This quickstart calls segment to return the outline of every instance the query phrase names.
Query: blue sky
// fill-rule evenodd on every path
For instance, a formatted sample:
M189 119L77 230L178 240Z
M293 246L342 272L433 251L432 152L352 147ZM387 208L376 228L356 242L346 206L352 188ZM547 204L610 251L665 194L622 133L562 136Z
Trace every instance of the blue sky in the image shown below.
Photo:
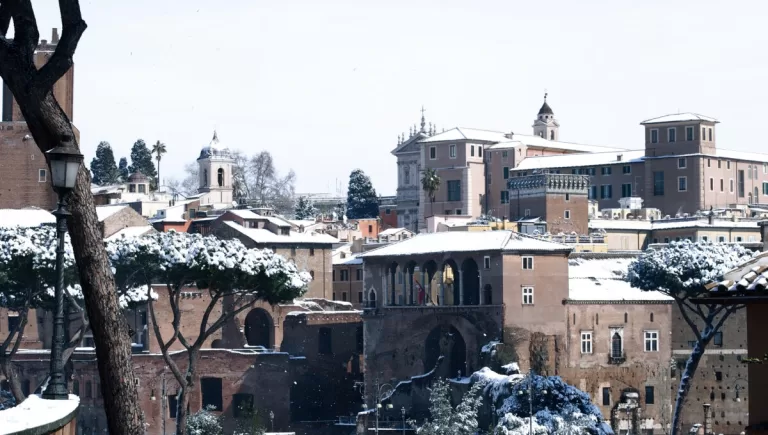
M768 32L761 30L768 5L758 1L648 1L638 2L590 1L369 1L154 0L82 1L83 15L89 25L76 54L74 122L81 131L81 146L89 161L99 141L109 140L118 156L127 155L135 138L165 142L169 148L161 169L163 177L182 177L184 163L193 162L216 128L223 143L246 152L271 151L280 171L296 170L298 192L334 192L337 179L345 184L350 171L358 167L368 173L380 194L395 194L396 168L391 152L400 134L419 121L421 105L427 108L427 119L442 128L460 126L529 133L545 89L561 127L561 141L642 148L641 120L679 111L692 111L719 118L718 147L768 153L762 137L765 112ZM50 39L50 28L60 25L56 0L35 0L41 38Z

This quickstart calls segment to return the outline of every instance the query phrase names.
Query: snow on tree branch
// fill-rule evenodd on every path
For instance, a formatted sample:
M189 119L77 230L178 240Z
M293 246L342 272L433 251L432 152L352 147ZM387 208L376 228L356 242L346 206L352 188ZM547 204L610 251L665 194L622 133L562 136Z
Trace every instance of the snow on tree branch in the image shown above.
M752 253L741 245L706 242L693 242L685 240L678 242L673 242L663 249L646 251L636 260L630 264L627 279L632 286L645 290L657 290L674 297L683 298L687 296L693 296L704 291L704 285L722 278L725 273L735 268L752 257Z

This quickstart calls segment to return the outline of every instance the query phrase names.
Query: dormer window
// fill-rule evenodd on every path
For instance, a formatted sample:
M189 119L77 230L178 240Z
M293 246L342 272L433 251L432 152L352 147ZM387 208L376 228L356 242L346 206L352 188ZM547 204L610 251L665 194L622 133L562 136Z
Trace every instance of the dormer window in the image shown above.
M675 127L672 127L668 128L668 141L669 143L673 143L676 142L676 129Z
M686 127L686 141L693 141L694 139L694 127L690 126L688 127Z
M659 142L659 130L657 129L651 129L650 132L650 142L654 144Z

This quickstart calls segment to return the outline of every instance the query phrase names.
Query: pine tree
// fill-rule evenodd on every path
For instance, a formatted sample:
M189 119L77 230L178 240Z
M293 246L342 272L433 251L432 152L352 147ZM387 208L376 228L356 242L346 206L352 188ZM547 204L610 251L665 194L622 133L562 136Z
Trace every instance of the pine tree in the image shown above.
M297 201L294 212L296 219L301 220L311 220L315 218L318 212L311 200L305 196L300 196Z
M130 172L128 168L128 163L126 158L124 157L123 157L119 159L118 172L119 181L124 183L128 181L127 180L130 174Z
M142 139L138 139L134 144L131 150L131 164L128 169L130 173L134 173L139 172L147 177L151 180L150 185L150 189L154 190L156 187L156 180L157 172L153 161L152 154L150 150Z
M451 404L450 386L445 380L438 380L432 385L430 397L430 418L418 427L412 420L411 424L416 430L416 435L475 435L478 430L477 414L482 402L481 392L486 384L479 382L475 383L463 397L461 403L454 409Z
M108 142L102 141L97 145L96 155L92 160L90 166L92 177L92 182L97 185L105 185L116 184L119 180L119 175L118 168L116 164L112 148Z
M371 218L377 217L379 213L378 208L378 199L369 177L360 169L356 169L351 172L348 185L347 204L347 217L352 219Z

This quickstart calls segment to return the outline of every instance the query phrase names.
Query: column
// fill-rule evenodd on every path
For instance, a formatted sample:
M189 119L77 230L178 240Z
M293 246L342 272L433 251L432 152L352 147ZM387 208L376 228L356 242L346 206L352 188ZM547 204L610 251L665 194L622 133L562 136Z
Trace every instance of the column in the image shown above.
M384 306L386 306L388 302L387 300L388 296L388 285L387 281L388 273L388 268L383 266L382 271L382 286L379 296L378 294L378 299L381 299L380 303Z
M464 289L463 270L459 268L459 274L458 272L459 280L459 304L457 305L464 305Z
M404 297L405 301L404 303L407 305L413 305L413 291L414 287L413 282L413 276L414 272L413 269L412 269L408 271L408 296Z
M397 305L397 269L395 269L390 272L391 281L390 298L390 305Z
M440 304L438 305L445 305L445 294L444 275L444 271L440 271L438 272L439 294Z
M428 275L426 270L422 270L421 273L421 287L424 291L426 294L427 284L427 280L426 282L427 275ZM418 299L414 300L414 305L418 305Z
M478 270L478 295L479 299L478 301L478 305L482 305L485 303L485 299L483 283L482 276L482 268L479 267Z

